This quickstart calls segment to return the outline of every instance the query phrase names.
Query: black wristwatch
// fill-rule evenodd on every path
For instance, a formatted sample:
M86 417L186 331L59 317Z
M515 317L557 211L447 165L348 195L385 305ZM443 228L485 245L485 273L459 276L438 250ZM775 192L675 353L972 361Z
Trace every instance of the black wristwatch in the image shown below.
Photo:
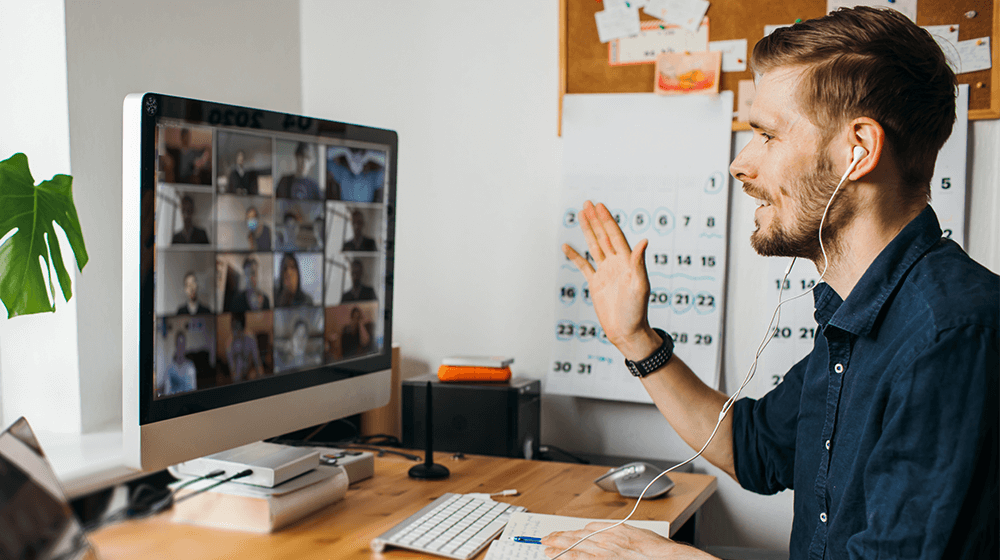
M648 357L640 361L635 362L625 358L625 364L633 376L641 378L660 368L669 361L673 354L674 343L672 338L669 334L658 328L653 329L663 340L662 345Z

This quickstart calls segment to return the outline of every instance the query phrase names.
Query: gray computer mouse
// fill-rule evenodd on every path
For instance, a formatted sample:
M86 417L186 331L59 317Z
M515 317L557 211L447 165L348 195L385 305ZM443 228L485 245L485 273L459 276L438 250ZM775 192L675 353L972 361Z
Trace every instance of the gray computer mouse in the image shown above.
M649 483L664 471L653 465L643 462L633 462L610 470L593 482L606 491L618 491L622 497L638 498ZM674 486L674 482L666 475L658 478L645 494L643 498L654 498L664 495Z

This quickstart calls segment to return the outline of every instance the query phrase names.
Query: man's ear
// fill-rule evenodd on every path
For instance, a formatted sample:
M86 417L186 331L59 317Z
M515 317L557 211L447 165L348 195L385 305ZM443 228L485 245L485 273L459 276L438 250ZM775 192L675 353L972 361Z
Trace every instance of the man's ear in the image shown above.
M849 123L850 131L849 143L852 148L859 146L865 149L867 153L859 160L854 169L848 177L852 182L857 181L869 174L876 168L886 147L885 131L877 121L867 117L859 117L854 119ZM847 156L853 159L853 153Z

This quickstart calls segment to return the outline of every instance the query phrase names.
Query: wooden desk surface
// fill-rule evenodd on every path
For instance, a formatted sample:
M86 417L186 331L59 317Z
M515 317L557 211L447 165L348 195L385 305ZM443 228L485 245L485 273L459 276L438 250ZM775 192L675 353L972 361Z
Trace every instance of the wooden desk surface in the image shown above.
M494 499L526 507L528 511L591 518L621 519L628 514L635 502L598 488L591 482L606 471L608 467L468 455L464 460L453 460L447 453L438 453L435 460L451 470L451 477L438 481L419 481L408 478L407 471L415 463L393 455L376 459L374 477L352 485L344 499L281 531L268 535L211 529L170 523L168 513L145 520L112 526L90 536L102 560L133 558L183 560L191 558L334 559L437 557L391 548L381 555L372 554L369 541L445 493L496 492L511 488L517 489L521 495ZM676 485L665 499L643 500L633 519L670 520L672 533L691 517L717 488L715 476L686 473L670 473Z

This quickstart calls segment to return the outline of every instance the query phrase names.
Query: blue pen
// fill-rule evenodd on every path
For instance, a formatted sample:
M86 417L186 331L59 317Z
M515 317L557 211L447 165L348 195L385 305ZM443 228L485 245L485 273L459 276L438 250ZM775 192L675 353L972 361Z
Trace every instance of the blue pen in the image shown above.
M525 536L515 536L513 539L515 542L533 544L542 544L541 539L537 537Z

